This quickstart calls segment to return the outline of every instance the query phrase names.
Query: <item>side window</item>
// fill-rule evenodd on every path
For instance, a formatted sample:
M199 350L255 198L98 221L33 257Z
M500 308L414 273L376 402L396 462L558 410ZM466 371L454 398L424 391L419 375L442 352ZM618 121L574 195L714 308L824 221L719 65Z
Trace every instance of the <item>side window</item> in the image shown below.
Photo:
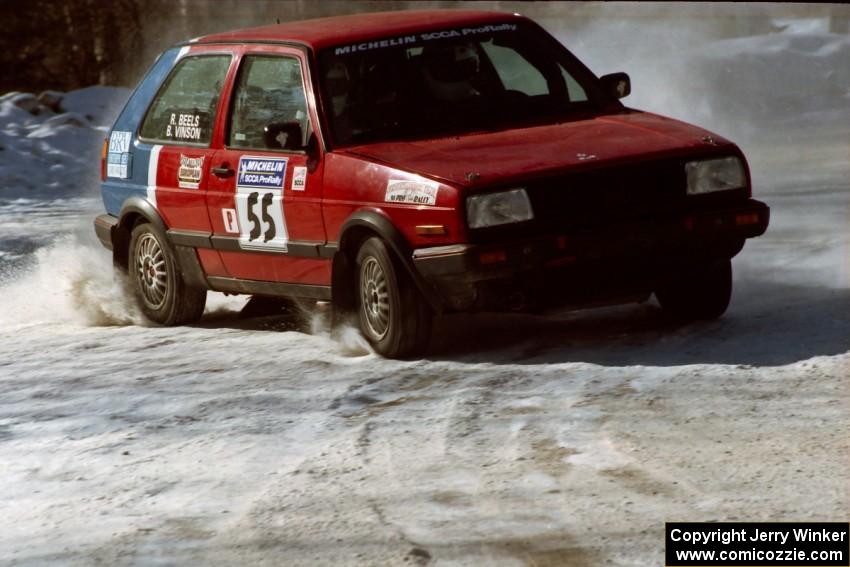
M566 83L570 100L576 102L587 101L588 97L585 91L573 77L561 66L561 71Z
M244 58L233 97L227 145L232 148L255 149L275 149L298 150L305 148L309 133L309 123L300 63L297 58L281 56L249 55Z
M166 143L179 143L209 145L221 91L231 59L229 55L187 57L178 62L148 110L140 131L140 137Z
M530 96L549 94L548 86L545 78L542 73L531 64L521 55L513 49L496 45L491 41L480 44L491 60L506 90L514 90Z

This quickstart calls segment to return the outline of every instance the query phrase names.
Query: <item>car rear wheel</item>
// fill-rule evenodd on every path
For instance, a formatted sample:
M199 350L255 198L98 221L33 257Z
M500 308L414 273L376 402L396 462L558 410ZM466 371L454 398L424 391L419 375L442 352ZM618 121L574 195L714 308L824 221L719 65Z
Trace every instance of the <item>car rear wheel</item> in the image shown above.
M144 315L153 322L168 326L190 323L199 320L203 312L206 299L206 290L187 286L183 280L177 265L175 257L163 232L151 224L146 223L135 226L131 235L129 258L129 273L137 301Z
M360 330L378 353L391 358L409 357L422 353L427 346L430 336L432 315L427 304L421 297L409 275L388 250L383 241L376 237L370 237L362 244L356 257L356 299Z
M656 296L663 309L676 318L684 320L714 319L720 317L726 310L730 302L732 287L732 275L731 260L726 259L687 269L668 280L655 291Z

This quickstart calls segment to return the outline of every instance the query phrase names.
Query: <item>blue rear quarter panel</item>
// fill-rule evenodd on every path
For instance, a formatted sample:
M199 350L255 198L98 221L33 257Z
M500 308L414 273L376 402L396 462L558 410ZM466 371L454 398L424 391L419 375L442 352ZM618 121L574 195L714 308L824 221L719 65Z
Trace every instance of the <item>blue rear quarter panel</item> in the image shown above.
M181 49L173 48L161 54L131 96L116 120L110 132L110 138L113 132L130 132L132 136L129 151L127 178L109 177L101 184L102 197L106 211L117 217L126 198L136 195L148 199L148 187L155 186L155 179L149 179L149 161L153 146L137 140L141 122L149 105L178 59Z

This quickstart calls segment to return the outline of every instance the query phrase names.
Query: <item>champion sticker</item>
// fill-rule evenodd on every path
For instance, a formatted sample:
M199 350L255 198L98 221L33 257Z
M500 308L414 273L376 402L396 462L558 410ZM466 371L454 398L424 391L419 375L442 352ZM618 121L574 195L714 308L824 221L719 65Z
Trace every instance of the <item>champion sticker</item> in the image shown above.
M198 189L202 174L204 157L194 158L182 155L180 157L180 164L178 170L178 183L179 187L183 188Z
M305 167L297 166L293 168L293 175L292 179L291 190L296 191L304 191L306 187L307 168Z
M130 174L130 157L129 150L132 137L132 133L127 131L113 131L110 135L108 146L107 163L107 176L112 178L127 179Z
M414 181L402 180L389 180L388 182L385 201L393 203L405 203L431 206L435 205L439 184L435 182Z

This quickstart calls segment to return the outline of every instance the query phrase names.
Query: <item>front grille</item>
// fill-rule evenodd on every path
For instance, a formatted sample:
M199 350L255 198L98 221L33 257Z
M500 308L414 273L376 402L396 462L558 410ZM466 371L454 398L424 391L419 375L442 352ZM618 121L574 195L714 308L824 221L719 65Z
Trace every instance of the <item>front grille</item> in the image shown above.
M614 223L652 216L663 217L684 210L688 204L686 193L686 179L682 160L667 159L616 166L606 166L525 183L535 216L533 221L512 226L506 226L470 231L471 240L475 242L487 242L575 230L591 227L596 228Z
M596 169L573 173L529 184L528 189L537 222L540 228L577 229L650 215L663 215L684 209L686 201L686 179L682 163L677 160L667 160Z
M684 159L666 159L614 166L604 166L525 183L515 184L511 187L526 186L535 216L532 221L470 231L470 240L478 244L551 234L567 233L589 228L596 229L623 223L668 219L674 216L746 201L750 196L747 188L697 196L687 196Z

